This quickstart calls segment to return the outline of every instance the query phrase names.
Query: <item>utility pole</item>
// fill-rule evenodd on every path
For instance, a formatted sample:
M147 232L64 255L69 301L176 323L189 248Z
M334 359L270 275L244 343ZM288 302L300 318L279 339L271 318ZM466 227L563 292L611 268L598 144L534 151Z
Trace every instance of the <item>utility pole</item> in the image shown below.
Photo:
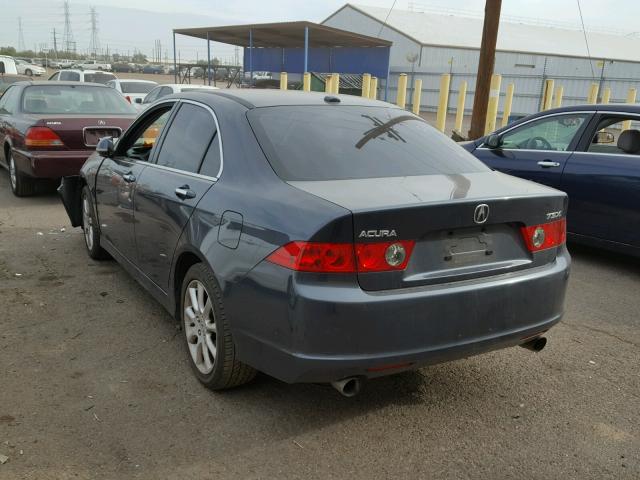
M475 139L481 137L484 133L490 90L491 77L493 72L501 6L501 0L486 0L483 31L479 59L479 63L475 91L471 124L469 132L469 139Z
M67 53L71 52L75 53L75 42L73 37L73 33L71 27L70 10L69 1L65 0L63 5L65 24L64 23L63 44L64 48Z
M52 31L53 36L53 40L54 50L56 61L58 58L57 37L55 27L54 29L53 27L53 33Z
M96 58L99 49L98 26L97 13L95 7L90 7L90 17L91 29L90 48L89 46L90 53L93 58Z
M26 48L24 38L22 25L22 21L21 17L18 17L18 51L22 52L22 51L26 50Z

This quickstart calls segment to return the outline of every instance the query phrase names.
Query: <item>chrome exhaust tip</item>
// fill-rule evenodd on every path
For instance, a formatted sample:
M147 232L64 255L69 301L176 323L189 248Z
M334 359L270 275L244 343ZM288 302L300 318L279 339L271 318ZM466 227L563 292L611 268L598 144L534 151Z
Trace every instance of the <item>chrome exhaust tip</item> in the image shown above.
M349 377L338 381L332 382L331 381L331 385L342 395L349 398L356 396L360 392L362 384L362 380L357 377Z
M528 349L535 352L538 352L544 349L547 343L547 339L544 337L538 337L519 345L522 347Z

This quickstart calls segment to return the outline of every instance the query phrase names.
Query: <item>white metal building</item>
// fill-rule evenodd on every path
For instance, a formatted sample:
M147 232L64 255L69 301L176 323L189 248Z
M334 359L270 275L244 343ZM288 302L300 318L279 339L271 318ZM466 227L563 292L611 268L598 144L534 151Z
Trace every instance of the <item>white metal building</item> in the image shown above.
M585 103L589 88L593 82L600 84L600 94L607 87L612 88L611 102L624 102L630 87L640 87L640 39L636 37L586 31L592 60L589 60L584 35L581 30L523 23L514 23L504 19L500 24L494 72L502 74L502 96L508 83L516 84L512 114L528 114L538 111L545 79L554 79L556 84L564 87L564 105ZM452 73L449 109L456 106L458 86L465 79L468 83L467 112L472 106L483 24L483 18L462 15L411 11L373 7L347 4L323 21L326 25L392 41L390 65L391 74L389 100L394 101L398 74L415 72L415 78L423 78L422 109L433 110L437 104L439 78L442 73Z

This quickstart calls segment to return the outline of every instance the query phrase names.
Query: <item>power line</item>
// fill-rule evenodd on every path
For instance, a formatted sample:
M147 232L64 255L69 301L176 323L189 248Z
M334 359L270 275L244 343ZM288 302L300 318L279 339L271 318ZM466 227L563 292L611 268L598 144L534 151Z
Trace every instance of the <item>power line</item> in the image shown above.
M591 67L592 78L595 79L595 75L592 58L591 57L590 49L587 37L587 34L583 18L580 2L580 0L576 0L579 12L580 19L586 47L589 61L590 69Z
M380 37L381 34L384 27L386 26L388 19L394 8L397 0L394 0L392 5L388 12L382 25L381 26L379 31L376 37Z

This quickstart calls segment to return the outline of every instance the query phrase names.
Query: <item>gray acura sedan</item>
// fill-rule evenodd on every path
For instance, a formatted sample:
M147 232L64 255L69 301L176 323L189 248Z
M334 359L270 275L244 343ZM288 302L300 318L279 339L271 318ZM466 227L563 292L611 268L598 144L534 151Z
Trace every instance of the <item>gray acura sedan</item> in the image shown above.
M570 262L565 245L566 194L554 189L495 172L418 117L386 103L349 96L277 91L200 91L166 97L146 110L116 143L104 138L77 177L65 177L59 190L73 225L82 227L88 253L94 260L112 256L181 323L188 357L195 375L207 388L224 389L248 382L258 370L287 382L330 382L347 397L359 391L362 380L516 345L539 351L547 341L542 335L561 319Z

